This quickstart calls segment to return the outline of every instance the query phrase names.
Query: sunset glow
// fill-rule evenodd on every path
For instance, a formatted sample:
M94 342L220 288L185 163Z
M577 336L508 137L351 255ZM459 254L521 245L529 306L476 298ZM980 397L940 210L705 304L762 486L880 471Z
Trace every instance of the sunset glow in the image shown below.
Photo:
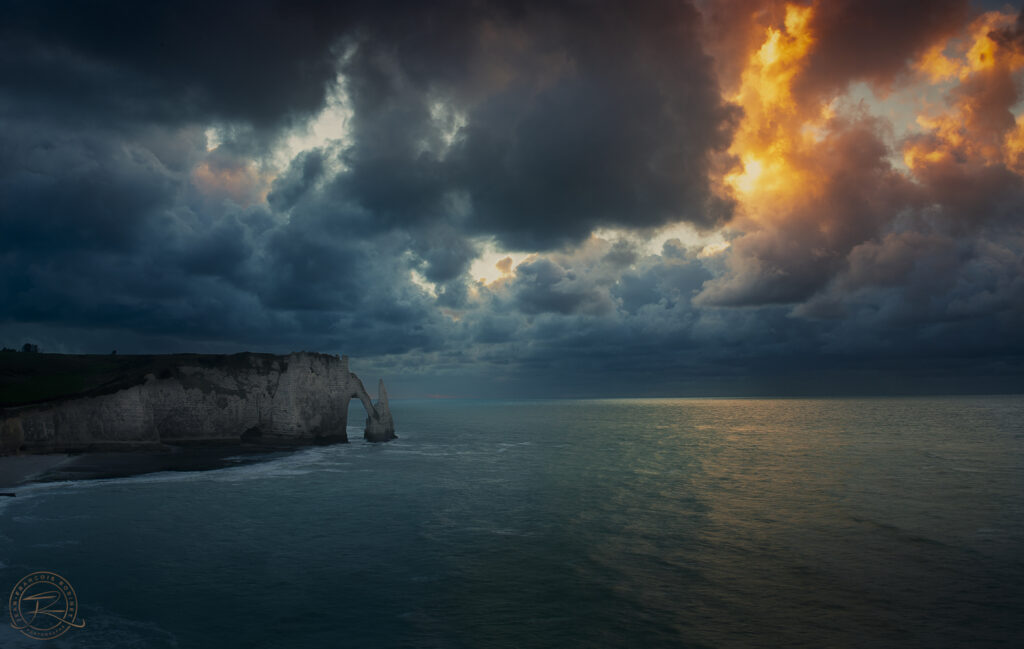
M885 124L872 114L896 85L904 96L928 96L929 89L936 89L947 98L943 105L919 101L904 108L916 111L916 128L885 131L886 157L892 164L904 164L906 182L932 182L936 174L965 168L964 164L982 167L999 164L1019 175L1023 169L1024 126L1015 107L1018 101L1017 78L1024 65L1024 52L1008 39L1018 17L995 10L980 15L968 24L933 44L911 61L910 71L896 80L874 86L875 97L853 102L847 94L849 87L837 86L833 92L816 92L797 86L819 39L814 32L814 20L823 3L817 2L807 5L786 3L783 21L760 27L761 39L752 43L731 101L742 108L742 116L728 152L736 162L722 180L738 204L738 229L754 231L803 216L828 180L827 169L842 163L833 157L837 138L853 124L875 119L876 128Z
M781 197L796 191L808 191L806 176L795 163L802 149L813 137L806 128L819 125L827 113L823 107L808 113L806 107L798 104L793 97L792 82L803 66L805 58L815 40L808 26L815 7L787 4L783 25L765 27L763 43L750 55L742 76L739 91L730 99L742 107L744 115L729 152L740 160L741 169L726 176L725 183L736 191L746 216L761 218L757 206L767 199Z

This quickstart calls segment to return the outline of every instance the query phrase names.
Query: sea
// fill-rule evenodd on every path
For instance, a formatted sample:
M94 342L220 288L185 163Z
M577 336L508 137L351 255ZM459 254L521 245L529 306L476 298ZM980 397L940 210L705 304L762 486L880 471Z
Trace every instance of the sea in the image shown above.
M29 572L52 571L71 583L84 626L42 642L0 623L0 647L135 648L659 648L1023 647L1024 643L1024 396L915 398L540 400L536 401L392 400L399 440L371 445L352 427L350 444L302 449L208 471L166 472L123 478L35 484L0 502L0 604L8 605L8 591Z

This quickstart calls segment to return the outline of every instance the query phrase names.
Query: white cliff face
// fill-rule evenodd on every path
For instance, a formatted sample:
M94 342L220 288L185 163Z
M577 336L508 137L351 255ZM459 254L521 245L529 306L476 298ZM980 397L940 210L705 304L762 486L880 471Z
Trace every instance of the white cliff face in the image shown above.
M384 391L381 412L372 405L358 377L348 371L348 358L310 353L296 353L286 356L251 354L217 357L197 356L194 363L186 361L158 376L149 373L142 384L103 395L16 409L16 414L23 437L24 452L56 452L78 450L112 450L157 448L163 445L218 444L245 442L278 444L346 441L347 412L350 398L360 398L368 412L366 439L381 441L394 438L394 428Z

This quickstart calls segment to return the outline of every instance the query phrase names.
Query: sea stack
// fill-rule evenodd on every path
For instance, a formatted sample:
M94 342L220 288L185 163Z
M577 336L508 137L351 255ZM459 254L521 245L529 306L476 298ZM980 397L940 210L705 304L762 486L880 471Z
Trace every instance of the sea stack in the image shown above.
M364 438L372 442L384 442L395 438L394 423L390 412L386 390L382 378L378 386L378 400L368 411L365 427Z

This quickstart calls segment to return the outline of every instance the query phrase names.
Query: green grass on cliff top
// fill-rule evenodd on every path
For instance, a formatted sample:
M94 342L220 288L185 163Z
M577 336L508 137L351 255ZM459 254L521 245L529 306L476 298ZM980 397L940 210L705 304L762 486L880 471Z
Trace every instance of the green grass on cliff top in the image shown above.
M227 356L188 354L166 355L77 355L0 351L0 408L33 404L108 393L143 383L146 374L152 373L158 376L182 364L217 365L242 361L246 354Z

